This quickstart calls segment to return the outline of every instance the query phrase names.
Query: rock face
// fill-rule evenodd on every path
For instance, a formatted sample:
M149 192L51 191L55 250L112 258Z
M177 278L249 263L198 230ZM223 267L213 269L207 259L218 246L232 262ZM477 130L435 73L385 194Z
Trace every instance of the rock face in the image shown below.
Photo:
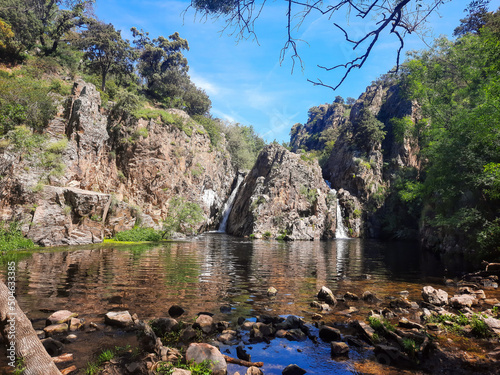
M282 236L292 240L309 240L334 237L336 225L335 202L322 178L321 171L317 164L301 160L300 156L290 152L280 145L272 144L262 150L253 168L247 175L240 188L230 215L227 229L228 233L239 236L254 235L258 238L267 235L273 237Z
M407 118L415 124L420 118L418 105L403 98L400 87L388 81L382 80L368 87L355 103L345 104L338 102L311 108L308 121L305 125L297 124L292 128L290 144L294 152L317 150L324 153L322 168L323 175L337 192L337 196L345 218L345 224L351 237L365 237L396 236L400 238L416 238L418 231L418 224L390 194L390 188L400 170L418 170L420 166L418 142L413 135L396 133L393 119ZM376 123L385 134L382 141L371 138L371 134L366 127L366 118L371 118L370 126ZM395 216L393 212L397 212L399 218L405 218L402 222L391 223L389 218Z
M0 172L4 177L0 182L0 219L8 221L15 220L23 222L22 231L37 243L45 246L83 244L101 242L104 236L110 236L139 224L158 228L169 211L169 202L172 197L181 197L200 206L206 217L199 225L200 230L215 228L220 218L222 207L230 193L236 174L231 165L224 138L215 148L205 130L182 111L170 109L171 119L140 119L124 116L117 119L111 111L105 112L101 107L100 94L93 85L80 80L74 83L72 96L59 103L58 113L45 130L46 142L37 155L31 155L24 150L7 147L0 150ZM57 150L51 153L46 150L58 146Z

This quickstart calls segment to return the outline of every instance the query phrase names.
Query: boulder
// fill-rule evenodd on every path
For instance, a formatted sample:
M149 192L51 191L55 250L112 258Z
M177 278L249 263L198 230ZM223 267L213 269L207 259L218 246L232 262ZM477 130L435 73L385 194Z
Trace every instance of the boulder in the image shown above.
M220 342L226 345L230 345L233 344L238 341L238 336L236 331L232 330L224 330L221 334L217 339Z
M128 311L121 311L119 312L109 312L105 314L105 323L109 325L120 327L127 327L132 325L133 321L132 317Z
M243 346L238 346L236 349L236 353L238 358L245 361L250 362L251 360L251 355L246 352Z
M353 326L358 330L361 335L363 339L367 340L369 343L373 343L373 335L375 334L375 330L372 328L367 324L361 321L358 320L353 322Z
M331 352L332 356L342 356L347 355L349 351L349 347L346 343L342 342L331 342Z
M322 326L319 331L319 336L323 341L327 342L338 341L341 339L341 335L339 330L335 328L327 326Z
M64 345L64 344L59 341L52 338L45 338L47 339L42 339L41 341L44 347L48 354L52 357L61 355L63 353Z
M362 300L366 302L373 303L378 301L378 299L373 292L369 291L365 291L362 296Z
M78 314L67 310L59 310L50 315L47 319L46 325L50 325L54 324L65 323L69 322L72 318L74 318L78 317Z
M208 334L214 331L215 325L212 317L208 315L202 314L200 314L196 320L195 324L193 326L194 328L198 328L202 330L204 333Z
M337 302L331 290L325 286L322 286L322 287L318 293L317 296L318 299L323 300L329 304L335 306Z
M190 375L193 373L190 371L185 369L175 368L174 367L172 374L173 375Z
M191 343L188 348L185 355L187 362L193 361L197 363L202 363L203 361L207 361L211 362L211 366L212 374L217 375L227 375L227 364L223 356L219 350L215 347L211 345L204 343Z
M246 375L263 375L263 373L259 368L255 366L252 366L248 368L245 374Z
M290 364L282 371L282 375L302 375L306 374L306 370L305 370L301 368L295 364Z
M470 307L473 305L477 305L478 301L477 300L473 295L468 294L464 294L462 295L455 295L455 296L451 298L449 302L451 306L460 309L466 307Z
M75 318L71 318L69 322L69 330L72 331L76 331L83 328L83 321L80 319Z
M53 324L45 327L44 330L45 334L49 337L59 333L62 333L68 331L68 325L65 323L60 323L58 324Z
M278 292L276 288L272 287L269 287L267 291L267 295L270 296L275 296L277 293Z
M484 321L488 326L495 334L500 335L500 320L492 317L488 317L490 318L485 318Z
M173 319L175 319L181 316L185 311L181 306L177 305L174 305L169 308L168 313Z

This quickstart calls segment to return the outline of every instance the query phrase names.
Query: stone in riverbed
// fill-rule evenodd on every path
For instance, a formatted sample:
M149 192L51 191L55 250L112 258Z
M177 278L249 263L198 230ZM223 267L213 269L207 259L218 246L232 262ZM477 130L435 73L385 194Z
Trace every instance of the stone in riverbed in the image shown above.
M366 302L373 303L378 301L378 299L373 292L369 291L365 291L362 296L362 300Z
M211 361L211 366L212 374L217 375L227 375L227 364L223 356L219 350L215 347L211 345L204 343L191 343L188 348L185 356L187 362L193 361L197 363L201 363L204 361Z
M331 342L331 352L332 356L340 356L347 355L349 351L349 347L346 343L342 342Z
M246 352L243 346L238 346L236 349L236 353L238 358L242 360L250 362L251 360L251 355Z
M410 321L406 318L401 318L398 323L398 326L403 328L412 329L416 328L417 329L421 330L425 329L424 326L421 325L415 322Z
M500 335L500 320L492 317L488 318L485 318L484 321L492 331L498 335Z
M327 326L322 326L319 331L319 336L323 341L328 342L337 341L341 339L341 335L339 330L335 328Z
M54 335L55 334L66 332L68 329L68 325L65 323L62 323L58 324L53 324L46 327L44 329L45 334L49 337Z
M269 287L267 291L267 295L270 296L275 296L277 293L278 292L276 288L272 287Z
M177 305L174 305L169 308L168 313L171 317L175 319L181 316L185 311L181 306Z
M259 368L255 366L252 366L248 368L245 374L246 375L263 375L263 373Z
M452 307L459 308L470 307L473 305L477 305L478 302L476 298L475 299L473 295L466 294L462 294L464 295L455 295L455 296L451 298L449 302Z
M41 340L41 341L44 347L48 354L52 357L62 354L64 347L64 345L59 341L52 338L48 338Z
M71 318L71 319L69 322L69 330L72 331L76 331L83 328L83 321L80 319L75 318Z
M359 298L356 294L349 292L347 292L344 294L344 298L347 300L359 300Z
M119 312L109 312L105 314L105 323L109 325L120 327L127 327L132 325L133 321L132 317L128 311L121 311Z
M446 291L439 289L437 290L431 286L424 286L422 290L422 298L423 298L425 302L438 306L442 306L447 304L448 302L448 294Z
M290 364L282 371L282 375L302 375L306 374L306 370L305 370L301 368L295 364Z
M59 310L50 315L47 319L46 324L47 325L57 324L62 323L66 323L72 319L78 317L78 314L67 310Z
M193 328L200 328L204 333L208 334L214 331L214 322L212 317L208 315L202 314L200 314L196 320L195 325L194 323Z
M317 296L318 299L323 300L329 304L335 306L337 302L331 290L325 286L322 286L322 287L318 293Z
M175 368L174 367L172 374L173 375L190 375L193 373L190 371L185 369Z
M369 343L373 343L373 335L375 334L375 330L372 328L367 324L363 322L358 320L353 322L353 326L359 331L363 339L367 340Z

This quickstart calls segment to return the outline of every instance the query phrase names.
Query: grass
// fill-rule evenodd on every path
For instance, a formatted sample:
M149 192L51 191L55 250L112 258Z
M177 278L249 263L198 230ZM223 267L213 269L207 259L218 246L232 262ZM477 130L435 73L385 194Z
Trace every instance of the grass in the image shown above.
M107 349L102 351L93 362L88 362L86 367L84 371L85 375L97 375L103 369L103 365L107 362L111 361L113 359L130 351L130 345L123 347L119 347L117 346L113 349ZM138 348L134 348L131 352L132 357L135 358L140 354Z
M212 363L206 359L204 362L198 363L192 361L186 364L183 364L179 362L175 365L171 363L163 363L156 369L156 373L163 375L168 375L172 374L175 368L185 369L191 372L192 375L212 375Z
M491 337L492 334L488 326L483 319L483 315L474 313L470 318L461 313L457 315L450 315L446 314L437 316L436 314L426 318L426 323L435 323L439 324L447 331L460 335L464 335L463 327L467 326L471 326L471 334L476 337L481 338L486 338ZM450 322L453 324L443 324L446 322Z
M34 248L34 244L32 240L24 237L20 229L20 225L18 222L14 221L7 224L6 222L0 221L0 251L6 251L22 249L29 249Z
M152 228L147 228L137 227L132 229L125 231L120 232L115 235L115 240L121 242L136 242L151 241L156 242L162 240L163 236L161 231L156 230Z

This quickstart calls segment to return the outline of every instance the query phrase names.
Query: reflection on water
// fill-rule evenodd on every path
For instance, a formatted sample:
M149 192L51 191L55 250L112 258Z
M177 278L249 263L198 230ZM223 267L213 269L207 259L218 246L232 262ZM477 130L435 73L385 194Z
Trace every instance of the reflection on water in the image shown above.
M235 238L222 234L206 234L193 241L158 245L116 246L107 245L63 251L37 252L17 263L18 298L22 308L34 318L44 317L47 311L62 309L76 310L85 315L97 315L113 309L129 309L144 318L163 316L171 304L184 304L192 314L204 310L218 311L221 304L228 303L241 314L253 314L272 311L278 314L296 313L307 306L321 285L327 285L335 292L353 291L360 292L367 287L382 294L387 290L419 283L432 277L442 277L444 269L432 255L422 253L415 245L407 243L386 243L356 239L321 242L299 242L255 241ZM277 298L269 299L266 292L271 285L279 290ZM1 278L5 278L5 266L0 271Z
M254 316L261 313L305 316L311 302L322 285L326 285L337 294L349 291L360 294L368 289L383 298L403 290L410 291L410 299L419 299L423 282L438 282L444 275L444 268L433 255L419 251L416 245L408 243L387 243L359 239L284 243L275 241L239 239L223 234L214 233L201 236L192 241L151 245L119 246L105 245L62 249L38 252L17 261L17 298L22 308L34 322L35 328L41 328L49 312L61 309L70 309L90 321L111 310L128 310L143 319L166 316L168 308L174 304L181 304L187 311L187 318L201 311L215 312L220 319L235 319L239 316ZM328 352L328 347L318 349L305 347L303 353L312 352L303 360L323 365L324 360L315 359L324 351ZM229 316L219 313L222 304L230 304L233 310ZM273 286L279 291L276 297L267 297L267 288ZM6 266L0 266L0 278L5 280ZM299 344L289 343L283 346L289 350ZM270 367L265 374L274 373ZM268 354L277 348L270 348ZM286 355L280 360L287 361Z

